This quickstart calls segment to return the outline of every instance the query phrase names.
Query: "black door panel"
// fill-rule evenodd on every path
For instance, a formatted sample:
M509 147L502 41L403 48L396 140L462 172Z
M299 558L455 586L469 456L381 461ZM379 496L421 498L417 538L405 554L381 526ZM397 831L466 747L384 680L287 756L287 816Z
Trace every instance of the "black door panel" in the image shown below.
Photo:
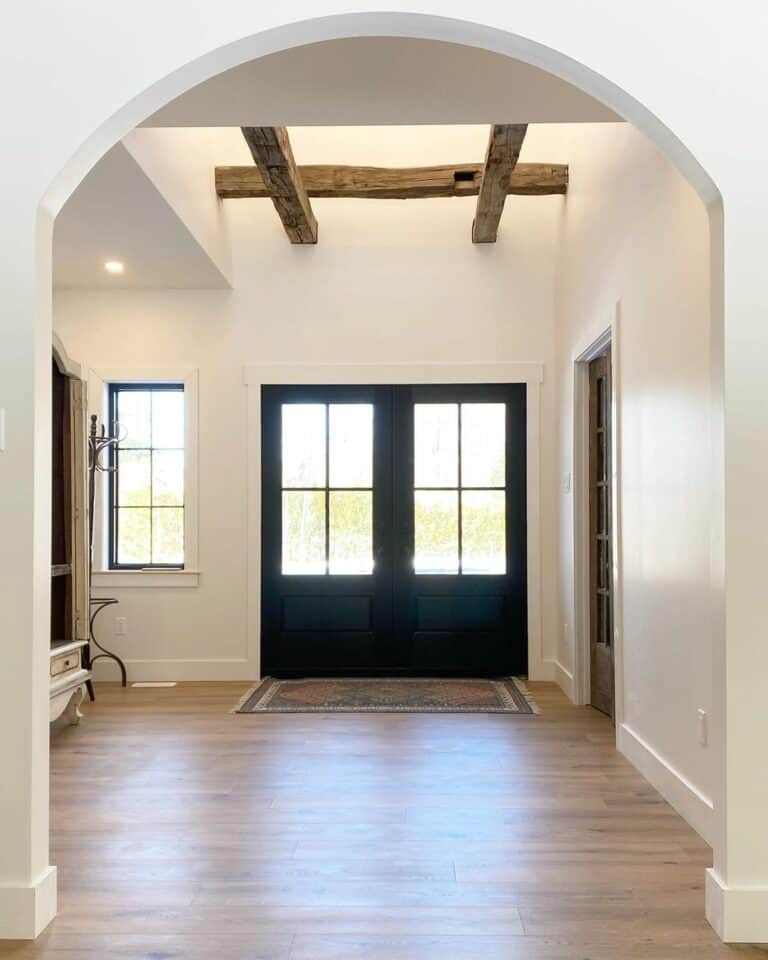
M448 385L444 386L264 387L262 394L262 636L264 673L276 676L353 674L490 675L525 673L527 665L525 489L525 387L521 385ZM338 440L332 424L349 420L346 404L371 405L373 470L369 487L349 489L331 485L356 471L348 466L356 457L354 432ZM296 438L283 438L283 422L300 422L307 409L307 465L295 453ZM368 552L372 558L372 572L347 573ZM497 453L497 462L489 454L483 430ZM369 443L361 431L359 444Z

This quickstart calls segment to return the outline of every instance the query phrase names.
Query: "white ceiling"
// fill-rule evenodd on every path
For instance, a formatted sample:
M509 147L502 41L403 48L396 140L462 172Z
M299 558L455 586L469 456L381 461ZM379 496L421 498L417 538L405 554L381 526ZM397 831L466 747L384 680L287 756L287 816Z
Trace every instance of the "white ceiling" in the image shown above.
M109 152L88 175L57 218L54 234L54 286L61 288L226 288L229 276L226 219L213 187L213 166L252 162L239 130L240 125L288 125L298 163L338 163L400 166L482 161L490 122L531 122L521 159L548 162L568 162L556 149L565 142L557 123L618 121L618 117L592 98L537 68L485 51L440 42L398 38L359 38L304 46L245 64L211 79L166 106ZM124 261L125 274L113 277L103 269L105 260Z
M55 221L53 248L54 288L221 288L229 285L226 279L177 214L124 146L118 143L90 172L66 204ZM106 260L118 260L125 264L125 273L116 277L107 273L103 265Z
M602 104L556 77L528 64L475 48L429 40L378 37L337 40L302 46L249 62L210 79L167 105L147 120L145 126L234 126L251 125L436 124L588 122L614 122L621 119Z

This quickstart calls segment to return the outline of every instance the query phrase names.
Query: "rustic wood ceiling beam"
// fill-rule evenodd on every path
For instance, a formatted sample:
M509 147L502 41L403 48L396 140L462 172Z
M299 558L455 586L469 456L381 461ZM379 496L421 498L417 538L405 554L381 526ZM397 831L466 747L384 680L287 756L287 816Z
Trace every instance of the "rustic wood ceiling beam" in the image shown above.
M476 243L496 242L499 223L509 189L509 185L517 165L520 152L527 130L527 124L498 124L491 127L483 173L472 232L472 240Z
M242 133L251 151L256 167L282 222L292 244L313 244L317 242L318 226L305 189L300 171L295 162L287 130L283 127L242 127Z
M302 165L297 168L307 196L313 198L409 199L478 196L483 177L484 163L468 163L414 168L391 168L333 165ZM529 196L566 194L568 186L568 166L563 164L519 163L512 173L507 186L507 194ZM216 193L223 199L244 198L272 198L271 189L265 182L257 166L220 166L215 169Z

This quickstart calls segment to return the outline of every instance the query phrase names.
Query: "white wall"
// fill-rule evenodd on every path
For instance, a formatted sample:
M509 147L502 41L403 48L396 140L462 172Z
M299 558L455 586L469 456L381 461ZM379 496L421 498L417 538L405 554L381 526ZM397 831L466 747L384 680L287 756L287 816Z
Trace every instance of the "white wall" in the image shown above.
M620 583L623 606L623 714L618 717L619 744L675 805L704 833L711 836L711 801L714 772L712 753L698 742L697 709L712 709L712 631L710 573L710 537L714 498L710 411L709 230L707 212L696 193L646 139L629 125L569 129L563 146L571 167L571 184L561 223L557 308L560 442L558 468L561 475L573 470L573 361L608 324L619 301L619 335L614 360L618 390L620 541L622 545ZM573 579L573 496L560 492L563 629L559 633L558 658L567 672L577 671Z
M562 197L511 198L496 245L471 244L474 198L413 201L313 200L321 237L317 246L291 246L269 200L237 200L224 203L233 257L232 291L56 291L55 326L72 356L91 369L183 366L199 369L200 585L196 588L131 588L114 591L121 601L118 614L128 620L128 638L112 638L112 610L102 615L102 636L127 658L132 679L201 679L253 677L247 642L247 517L258 491L247 490L245 366L268 362L536 361L545 364L541 417L542 459L543 644L545 657L554 655L559 618L557 611L554 344L554 270L557 230L563 207ZM458 128L297 129L291 133L299 162L328 161L406 163L482 159L487 133L486 126ZM545 160L532 133L522 158ZM101 662L98 675L114 677L114 668ZM230 131L222 131L222 151L226 154Z
M230 254L226 232L215 192L210 187L222 135L220 131L169 129L143 129L131 131L123 140L123 144L225 278L230 281ZM243 163L251 159L246 148L235 154Z

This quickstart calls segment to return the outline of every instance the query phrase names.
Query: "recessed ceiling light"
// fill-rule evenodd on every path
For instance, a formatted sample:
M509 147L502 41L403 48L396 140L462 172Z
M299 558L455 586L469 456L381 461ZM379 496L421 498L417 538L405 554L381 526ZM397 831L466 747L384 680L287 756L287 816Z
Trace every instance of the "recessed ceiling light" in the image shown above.
M108 273L116 275L124 273L124 265L122 262L114 260L109 260L104 263L104 268Z

